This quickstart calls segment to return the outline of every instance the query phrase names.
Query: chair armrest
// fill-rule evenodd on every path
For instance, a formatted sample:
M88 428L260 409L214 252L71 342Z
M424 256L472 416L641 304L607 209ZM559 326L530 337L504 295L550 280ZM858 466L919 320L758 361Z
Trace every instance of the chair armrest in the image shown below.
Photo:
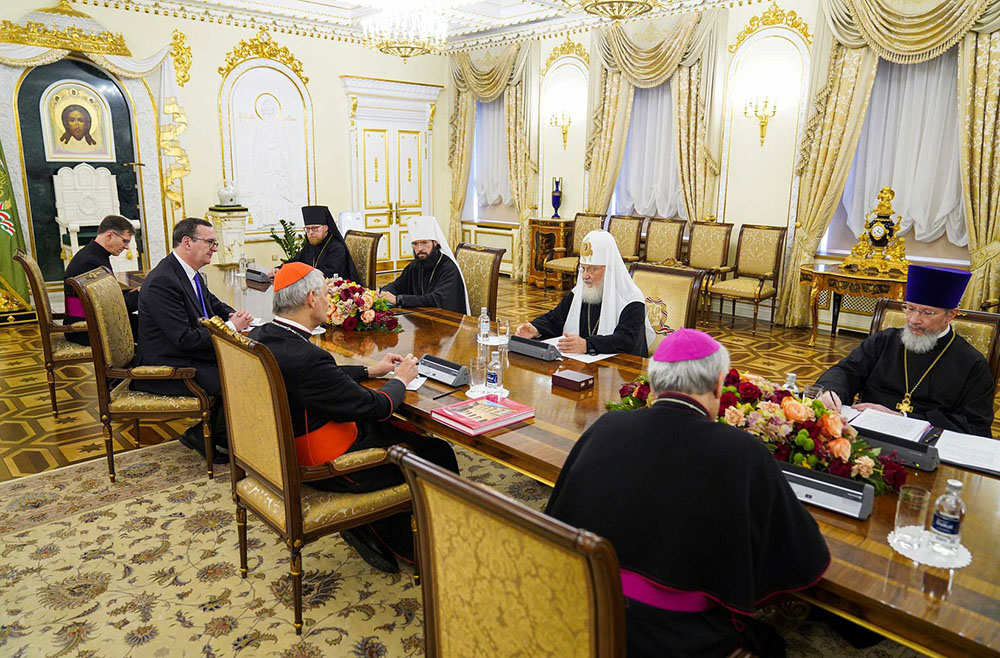
M773 280L775 275L774 271L770 271L764 274L758 275L755 278L759 279L762 282L768 280Z
M152 366L140 366L132 368L124 369L113 368L109 368L106 374L108 377L119 378L144 379L148 380L157 379L190 379L194 378L196 372L196 368L190 367Z
M334 460L320 465L299 467L300 481L305 482L345 475L358 471L365 470L390 463L388 457L388 450L381 448L374 448L353 452L348 452Z
M722 266L713 270L719 274L726 274L734 271L734 266Z
M980 311L988 311L992 308L996 307L1000 307L1000 298L989 298L982 303L980 307Z
M50 324L49 329L49 333L68 333L87 332L87 325L85 321L80 321L67 325Z
M66 316L66 314L61 312L54 312L51 314L53 319L64 319Z
M623 261L626 262L636 262L640 260L640 256L636 255L632 256L627 256L623 257Z

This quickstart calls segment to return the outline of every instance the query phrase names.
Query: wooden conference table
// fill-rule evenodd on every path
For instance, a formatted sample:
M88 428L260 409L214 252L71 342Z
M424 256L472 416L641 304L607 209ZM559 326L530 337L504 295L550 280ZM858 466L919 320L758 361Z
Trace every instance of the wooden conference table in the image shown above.
M832 554L832 563L819 585L801 594L801 598L853 620L899 642L930 655L967 656L1000 656L1000 479L942 464L933 474L910 470L908 482L931 489L932 501L943 491L948 477L964 481L963 497L969 507L961 538L973 555L971 566L952 572L917 566L896 554L885 541L893 526L897 498L892 495L877 496L874 511L866 522L807 506L817 521ZM513 399L536 407L535 419L472 438L429 419L431 409L465 399L459 392L434 400L433 397L452 389L429 379L417 392L408 392L400 416L421 428L505 464L544 483L553 484L575 440L604 410L604 400L618 399L618 387L645 371L645 360L625 354L589 365L574 361L546 362L511 353L503 380ZM314 340L335 355L339 363L372 364L386 352L436 355L466 365L475 351L476 319L437 309L404 310L400 318L403 333L394 334L332 330ZM595 374L595 388L584 393L551 386L551 373L561 367Z

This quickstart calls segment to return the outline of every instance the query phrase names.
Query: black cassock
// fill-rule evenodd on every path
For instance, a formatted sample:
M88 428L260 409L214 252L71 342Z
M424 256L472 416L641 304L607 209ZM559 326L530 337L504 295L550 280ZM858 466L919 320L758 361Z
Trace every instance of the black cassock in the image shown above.
M601 313L601 304L588 304L584 302L581 306L579 328L581 337L587 340L587 354L602 354L627 353L646 358L648 354L645 331L646 308L642 302L633 302L626 305L619 316L619 320L614 332L609 335L592 335L590 329L591 324L596 327ZM531 321L541 334L540 339L546 339L562 335L574 293L570 291L554 309Z
M251 338L265 345L275 356L285 384L294 436L301 436L308 431L317 430L329 421L357 423L358 435L348 452L407 443L416 454L456 473L458 466L453 450L446 441L408 432L388 422L394 410L401 405L406 392L403 382L393 379L389 380L378 390L369 389L358 383L365 378L366 370L363 366L340 366L330 353L309 342L309 335L294 327L276 321L257 328L250 332ZM403 483L404 477L396 465L387 465L353 473L349 476L311 482L307 485L325 490L353 493L372 491ZM371 524L377 535L402 557L412 561L412 535L409 513L401 513Z
M306 239L301 250L286 262L301 262L321 270L325 277L329 278L335 275L357 282L357 271L351 255L331 213L326 206L306 206L301 209L305 225L325 224L328 228L327 237L318 245L312 245Z
M440 246L436 246L429 256L423 261L415 260L406 266L397 278L381 289L396 296L396 305L400 307L437 307L463 314L466 314L466 290L457 264L441 252Z
M701 593L716 603L705 612L674 612L626 598L626 628L629 658L676 656L724 656L741 645L761 656L785 655L781 636L750 616L771 595L809 587L818 580L830 562L829 552L815 521L796 498L770 452L761 441L736 428L713 421L699 403L686 396L668 394L647 409L607 412L585 431L571 451L551 494L546 513L574 526L589 530L609 540L615 548L621 568L673 591Z
M940 360L911 394L911 403L915 409L907 415L927 420L935 427L989 437L993 416L993 383L988 364L983 355L952 329L939 339L935 347L927 353L919 354L904 349L900 336L902 329L884 329L865 340L847 356L821 376L817 384L836 392L845 403L850 404L858 394L861 402L876 403L895 411L906 390L904 371L904 352L909 374L909 386L913 387L954 335L954 341Z
M110 258L111 254L95 240L91 240L74 255L66 268L64 281L97 268L103 268L112 273ZM123 295L132 325L133 337L137 334L137 319L132 313L138 309L138 290L123 290ZM89 336L86 332L65 333L66 339L80 345L90 345ZM71 315L67 305L67 312L63 321L66 325L85 320L82 316ZM71 298L76 299L76 295L68 283L64 282L64 294L67 299Z

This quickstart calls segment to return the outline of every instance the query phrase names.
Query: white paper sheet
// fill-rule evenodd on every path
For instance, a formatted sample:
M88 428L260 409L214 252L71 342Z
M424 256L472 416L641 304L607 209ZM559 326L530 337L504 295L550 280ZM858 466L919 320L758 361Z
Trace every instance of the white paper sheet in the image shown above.
M848 422L850 422L861 413L850 406L845 404L841 406L840 413L845 417Z
M615 356L617 354L598 354L594 355L584 354L569 354L562 351L562 357L573 359L585 363L592 363ZM561 337L555 337L543 340L542 342L558 347L558 342Z
M930 424L926 421L899 416L871 409L866 409L859 414L851 421L851 425L860 430L867 429L873 431L916 442L931 428Z
M427 377L418 375L410 383L406 385L406 390L413 391L417 390L427 381Z
M936 443L940 460L947 463L991 472L1000 475L1000 441L990 438L959 433L945 429Z

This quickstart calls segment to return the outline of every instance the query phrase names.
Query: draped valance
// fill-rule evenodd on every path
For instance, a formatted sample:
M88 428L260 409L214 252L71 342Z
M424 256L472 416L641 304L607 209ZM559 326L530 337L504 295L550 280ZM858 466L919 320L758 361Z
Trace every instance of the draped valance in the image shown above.
M496 59L488 60L491 65L486 70L476 66L469 53L463 52L452 55L452 76L456 89L461 92L470 92L476 101L487 103L496 100L504 91L509 84L515 84L521 80L529 52L529 43L513 44L505 48Z
M951 48L970 31L989 33L1000 29L1000 0L823 0L824 14L836 41L849 48L870 47L880 58L897 63L915 63L933 59Z
M701 17L700 13L681 15L676 21L671 32L660 41L650 47L643 48L630 39L621 25L615 23L608 27L595 31L595 45L601 65L610 71L621 72L631 85L641 88L651 88L664 84L676 71L677 67L685 56L691 44Z

